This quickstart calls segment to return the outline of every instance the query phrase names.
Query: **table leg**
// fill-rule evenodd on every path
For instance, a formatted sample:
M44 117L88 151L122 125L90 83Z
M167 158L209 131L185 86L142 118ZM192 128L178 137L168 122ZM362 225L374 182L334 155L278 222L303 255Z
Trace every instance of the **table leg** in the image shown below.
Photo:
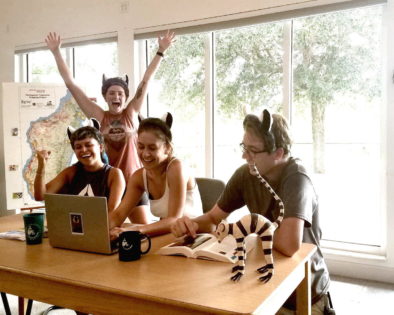
M296 303L297 307L297 314L302 315L311 315L311 280L310 265L310 261L308 260L305 264L305 274L304 278L299 285L296 290L297 294L296 293L297 299Z

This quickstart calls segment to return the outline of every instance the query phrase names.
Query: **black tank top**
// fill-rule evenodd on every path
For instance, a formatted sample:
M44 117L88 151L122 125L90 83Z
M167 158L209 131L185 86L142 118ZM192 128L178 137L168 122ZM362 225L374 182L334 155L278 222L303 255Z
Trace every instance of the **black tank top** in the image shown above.
M73 165L77 168L76 173L74 177L71 182L67 184L61 189L60 193L63 194L79 195L86 196L96 196L105 197L109 198L109 188L107 183L110 170L112 168L109 164L104 164L103 168L97 171L93 172L89 172L85 170L80 162Z

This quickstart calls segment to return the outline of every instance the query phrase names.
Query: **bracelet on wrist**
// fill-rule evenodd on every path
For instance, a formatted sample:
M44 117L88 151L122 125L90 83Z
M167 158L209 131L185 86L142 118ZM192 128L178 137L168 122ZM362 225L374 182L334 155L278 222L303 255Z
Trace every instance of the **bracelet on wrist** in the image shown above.
M164 54L162 52L158 51L157 51L156 55L160 55L159 56L164 58Z

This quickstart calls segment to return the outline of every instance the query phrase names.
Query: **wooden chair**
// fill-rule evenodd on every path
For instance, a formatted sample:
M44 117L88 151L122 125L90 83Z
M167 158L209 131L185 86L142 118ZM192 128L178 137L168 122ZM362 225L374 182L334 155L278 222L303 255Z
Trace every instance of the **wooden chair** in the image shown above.
M219 198L225 187L225 183L222 180L210 178L204 178L200 177L195 179L201 196L202 204L204 213L208 212L216 203Z

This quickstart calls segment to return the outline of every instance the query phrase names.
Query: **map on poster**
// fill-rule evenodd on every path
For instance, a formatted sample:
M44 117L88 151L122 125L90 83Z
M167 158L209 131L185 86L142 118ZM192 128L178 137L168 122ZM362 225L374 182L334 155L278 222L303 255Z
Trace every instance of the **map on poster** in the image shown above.
M86 118L65 86L39 84L3 83L3 122L6 184L7 204L7 209L14 209L39 205L33 198L33 187L37 164L36 151L45 149L51 151L46 170L46 181L52 179L63 169L71 164L73 152L69 143L66 130L68 126L80 127Z

